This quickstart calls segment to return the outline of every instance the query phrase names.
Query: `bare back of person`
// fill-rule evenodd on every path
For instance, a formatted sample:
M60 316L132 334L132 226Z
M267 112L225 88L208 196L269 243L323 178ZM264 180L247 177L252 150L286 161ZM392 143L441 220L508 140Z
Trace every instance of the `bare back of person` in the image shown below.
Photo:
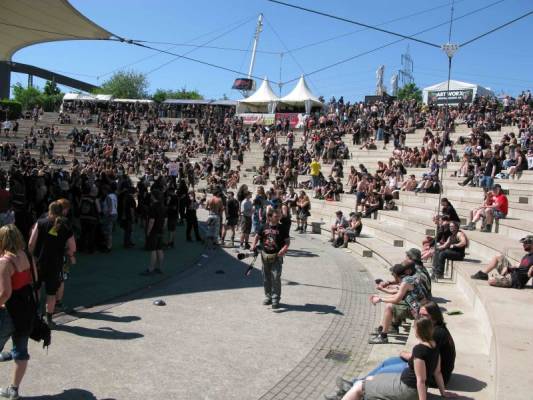
M215 195L209 201L207 205L208 210L212 213L220 216L223 212L224 206L221 198Z

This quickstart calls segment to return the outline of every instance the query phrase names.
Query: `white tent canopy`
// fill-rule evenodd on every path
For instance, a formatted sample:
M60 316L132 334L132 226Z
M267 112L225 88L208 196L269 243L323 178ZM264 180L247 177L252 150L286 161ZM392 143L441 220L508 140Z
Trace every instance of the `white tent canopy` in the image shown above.
M99 94L95 95L84 93L68 92L70 93L65 93L63 97L63 101L83 101L104 102L108 102L113 100L113 96L108 94Z
M237 107L237 113L250 112L263 112L274 113L277 105L279 101L279 97L275 95L267 78L265 77L259 88L250 96L238 102Z
M307 84L305 80L303 74L296 85L292 91L282 98L280 100L281 103L289 105L298 106L298 105L305 106L305 110L308 115L311 111L311 108L315 106L322 107L323 103L312 93Z
M423 100L425 104L431 103L439 105L445 105L447 101L451 104L458 104L459 102L470 103L478 96L494 96L494 93L489 89L479 85L450 79L449 92L447 95L448 87L448 81L446 81L427 87L423 89Z
M125 99L119 99L117 98L113 100L113 102L118 103L132 103L147 104L151 104L156 103L152 100L148 99L129 99L123 98Z
M96 97L90 94L89 94L71 92L69 93L65 93L63 97L63 101L97 101Z

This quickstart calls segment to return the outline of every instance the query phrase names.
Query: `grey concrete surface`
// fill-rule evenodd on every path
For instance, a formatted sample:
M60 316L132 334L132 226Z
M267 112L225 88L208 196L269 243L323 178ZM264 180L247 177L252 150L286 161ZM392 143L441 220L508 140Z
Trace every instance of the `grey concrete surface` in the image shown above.
M369 351L368 332L375 319L375 311L367 301L371 285L364 268L343 251L334 249L319 239L308 236L296 238L284 263L283 278L282 308L275 311L261 304L263 297L261 275L257 268L250 277L243 276L246 264L235 260L236 250L226 249L207 252L198 265L164 284L139 294L140 298L103 308L85 310L82 318L69 322L54 332L53 343L47 354L33 342L30 347L32 356L27 375L21 387L21 394L30 399L126 399L131 400L161 397L168 399L317 399L334 387L334 377L365 363ZM350 354L345 363L327 359L325 355L332 349ZM155 298L164 299L167 305L161 308L151 304ZM4 364L4 382L8 377L8 365Z

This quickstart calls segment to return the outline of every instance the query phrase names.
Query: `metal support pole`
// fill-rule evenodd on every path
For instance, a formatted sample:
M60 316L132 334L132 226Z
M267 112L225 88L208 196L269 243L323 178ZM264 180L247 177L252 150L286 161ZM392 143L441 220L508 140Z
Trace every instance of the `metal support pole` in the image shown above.
M10 95L10 84L11 72L11 68L9 63L5 61L0 61L0 99L9 99Z

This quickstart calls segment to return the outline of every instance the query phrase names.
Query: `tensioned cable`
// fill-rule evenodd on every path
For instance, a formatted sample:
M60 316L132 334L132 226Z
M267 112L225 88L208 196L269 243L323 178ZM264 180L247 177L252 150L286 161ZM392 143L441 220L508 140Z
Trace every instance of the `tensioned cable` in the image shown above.
M132 66L152 58L157 56L157 54L151 54L141 58L136 61L126 64L98 76L97 75L97 79L111 74L115 72ZM195 37L188 41L189 44L204 37L212 34L221 30L226 27L241 23L243 21L250 21L257 17L254 15L243 20L239 20L229 25L222 27L217 28L213 30ZM168 52L178 46L174 45L166 49ZM137 40L133 40L136 42L141 42L143 41Z
M153 41L149 41L135 40L136 42L153 44L172 45L175 47L194 47L198 45L184 43L162 42ZM221 50L229 51L242 52L246 53L251 51L250 49L236 48L231 47L211 46L202 46L203 48ZM282 52L271 51L267 50L256 50L257 53L267 54L274 55L278 55Z
M162 53L171 55L191 61L200 64L223 70L237 74L245 76L248 74L234 69L222 66L205 61L197 59L183 55L175 53L162 49L160 49L140 43L135 42L127 43L140 47L145 48L156 51ZM262 80L263 79L257 76L251 75L254 79Z
M414 41L433 47L439 48L442 46L420 39L414 38L414 37L391 31L374 26L330 14L315 10L287 3L277 0L267 0L287 7L293 8L312 13L324 16L330 18L357 25L370 29L385 33L405 39Z
M516 18L488 31L469 40L459 45L461 47L463 47L482 38L503 28L511 24L529 16L533 14L533 10L532 10Z
M368 30L368 28L363 28L332 37L315 42L304 45L290 50L290 51L294 52L298 51L332 41L338 39L349 36ZM383 26L406 19L434 11L449 6L451 2L449 0L446 4L423 10L407 15L386 21L375 25L378 27ZM455 3L462 2L466 0L460 0ZM502 0L498 2L502 2L506 0Z
M281 37L273 26L266 17L265 20L268 25L272 30L276 36L277 38L284 48L286 53L290 54L289 55L304 75L305 75L305 71L303 67L299 62L285 43ZM310 80L308 81L317 89L316 85ZM277 84L281 84L280 88L281 90L282 83L281 81ZM280 80L281 80L281 76L280 75Z
M147 72L146 75L148 75L174 62L195 51L204 47L205 46L238 29L248 23L250 21L246 21L230 29L225 31L219 35L211 39L210 39L203 43L198 45L194 48L186 52L182 55L176 57Z
M343 59L329 65L327 65L309 73L306 76L315 74L342 64L363 56L377 51L405 40L402 38L397 40L393 41L355 55L345 59ZM452 19L455 21L465 18L478 12L483 11L493 6L502 2L504 0L499 0L485 6L475 9ZM451 22L448 20L441 23L425 29L414 34L411 36L416 36L449 24ZM299 79L299 77L281 83L284 84L282 85L293 82Z

